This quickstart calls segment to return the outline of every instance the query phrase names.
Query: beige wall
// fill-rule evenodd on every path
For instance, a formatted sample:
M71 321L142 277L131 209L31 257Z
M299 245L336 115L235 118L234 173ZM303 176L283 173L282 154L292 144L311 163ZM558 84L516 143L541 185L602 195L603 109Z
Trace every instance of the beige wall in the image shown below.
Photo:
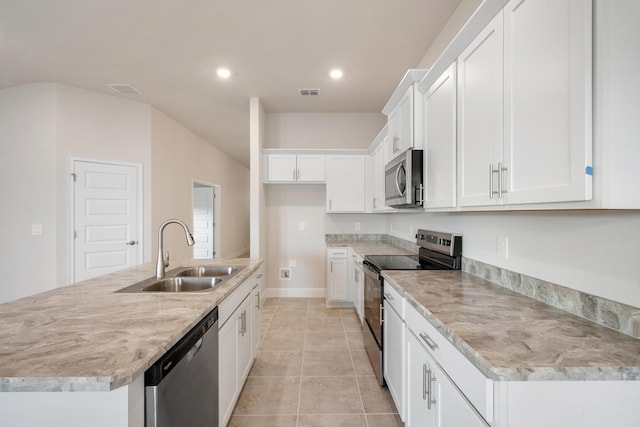
M431 68L432 64L434 63L456 35L471 16L482 2L482 0L462 0L461 2L434 41L422 59L415 68Z
M56 88L51 84L35 84L11 88L0 91L0 197L0 294L0 303L54 288L56 284L56 260L55 256L56 238L56 172L55 168ZM43 224L43 236L31 236L31 224Z
M306 149L321 148L344 149L366 149L386 123L386 117L380 113L267 113L266 122L266 139L264 148L285 148Z
M192 227L192 187L193 179L220 186L220 195L221 217L215 221L221 232L219 255L223 257L237 256L248 251L249 243L249 172L247 168L182 126L164 113L152 108L151 115L151 162L152 200L151 204L152 220L152 248L157 246L157 229L164 220L171 218L179 218ZM192 249L186 246L184 235L180 227L173 225L166 228L164 243L174 262L180 259L192 257Z
M150 120L151 107L149 105L113 96L106 95L70 86L57 84L57 121L56 138L57 142L56 155L57 197L57 224L58 236L56 248L56 254L58 269L58 285L63 285L69 282L70 274L69 260L70 250L70 220L69 213L71 206L69 186L72 159L120 162L141 165L143 170L143 230L138 238L143 244L144 260L149 261L151 252L150 227L151 213L149 209L151 197Z

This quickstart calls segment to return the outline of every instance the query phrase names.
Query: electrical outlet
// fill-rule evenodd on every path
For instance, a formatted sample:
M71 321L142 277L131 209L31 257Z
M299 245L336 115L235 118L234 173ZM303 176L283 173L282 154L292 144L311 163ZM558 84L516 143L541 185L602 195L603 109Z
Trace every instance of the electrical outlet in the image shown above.
M496 249L498 257L501 258L508 259L509 255L508 238L507 236L498 236L497 238Z
M43 225L41 224L32 224L31 228L31 232L32 236L42 236L43 234Z
M360 231L361 228L360 223L361 222L355 222L355 231Z
M304 231L305 229L305 223L302 221L300 221L299 224L299 230Z
M291 280L291 269L289 268L280 268L280 280Z

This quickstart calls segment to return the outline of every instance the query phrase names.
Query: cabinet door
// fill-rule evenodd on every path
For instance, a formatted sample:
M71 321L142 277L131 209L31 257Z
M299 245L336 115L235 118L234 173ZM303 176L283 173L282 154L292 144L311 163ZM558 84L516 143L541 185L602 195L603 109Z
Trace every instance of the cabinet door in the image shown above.
M364 212L365 208L365 190L364 186L365 166L365 157L360 155L353 155L349 156L327 156L327 201L326 208L327 212Z
M425 208L456 207L456 65L454 62L436 81L424 95L424 112L426 123L426 134L424 147L425 155L425 200L424 204Z
M591 66L591 1L577 0L511 0L504 9L505 111L504 143L505 185L506 189L505 200L507 204L587 200L591 199L591 176L585 169L591 159Z
M426 349L419 343L417 339L410 330L407 334L407 397L407 409L405 423L406 427L432 427L437 425L437 407L428 408L427 379L427 371L430 367L430 363Z
M457 149L458 165L457 193L459 206L474 206L496 204L499 199L490 193L492 188L497 191L497 174L492 172L493 164L500 161L502 148L503 100L503 61L502 12L500 12L469 45L457 59L458 74L458 145Z
M297 157L297 180L300 182L325 182L325 155L305 155L299 154Z
M295 154L269 154L267 157L268 161L267 170L267 180L271 182L295 182L296 180L297 167Z
M225 426L230 417L234 407L235 401L240 392L240 384L238 380L239 365L238 362L238 351L240 323L239 317L234 313L219 330L218 345L221 350L218 354L219 384L218 388L219 402L219 426Z
M261 338L261 315L260 311L261 297L261 287L260 280L258 277L256 281L256 286L253 290L253 323L252 327L253 347L253 353L254 359L258 351Z
M239 383L238 387L241 389L252 365L254 352L253 327L254 300L251 293L244 301L237 311L237 317L239 326L238 331L238 379Z
M432 360L427 373L427 380L431 380L431 386L432 408L436 408L439 415L438 426L442 427L453 426L478 427L488 427L488 425L476 411L450 379L443 371L437 363Z
M400 119L399 108L395 107L391 112L388 117L387 127L388 129L388 134L387 136L389 143L390 156L388 160L392 159L397 154L400 152L399 136L400 130Z
M347 258L329 258L328 263L328 270L327 274L328 278L327 289L327 300L334 302L348 302L347 281L348 268L347 265Z
M383 335L383 352L384 356L383 361L384 376L386 380L388 388L393 399L401 419L405 420L404 408L404 383L405 355L405 326L403 321L390 304L385 303L384 308Z
M396 154L404 151L408 149L413 148L414 144L414 94L415 86L412 85L400 101L397 107L399 116L398 125L399 123L398 134L399 139L398 146L398 150Z

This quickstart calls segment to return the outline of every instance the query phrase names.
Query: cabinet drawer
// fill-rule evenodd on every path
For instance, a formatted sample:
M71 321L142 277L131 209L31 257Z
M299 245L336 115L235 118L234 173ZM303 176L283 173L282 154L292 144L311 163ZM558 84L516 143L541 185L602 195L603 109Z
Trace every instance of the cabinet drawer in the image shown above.
M256 273L254 273L248 278L219 304L219 328L222 328L227 320L242 302L250 293L255 284L255 277Z
M426 319L410 304L406 304L406 325L422 342L434 357L436 361L474 407L488 422L493 421L493 381L487 378Z
M384 304L390 304L404 321L405 317L405 300L403 296L385 280L383 289L384 297Z
M330 258L347 258L348 251L348 247L341 247L337 248L328 248L327 251L327 256Z

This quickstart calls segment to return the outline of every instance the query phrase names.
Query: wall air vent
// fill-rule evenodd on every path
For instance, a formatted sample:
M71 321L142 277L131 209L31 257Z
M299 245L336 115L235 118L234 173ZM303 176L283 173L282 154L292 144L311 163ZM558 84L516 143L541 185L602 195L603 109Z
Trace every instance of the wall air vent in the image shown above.
M123 94L127 95L134 94L138 95L142 93L141 92L130 84L123 84L116 83L112 84L108 84L106 85L119 94Z
M302 88L304 89L299 89L299 94L302 96L318 96L320 92L320 89L310 88Z

